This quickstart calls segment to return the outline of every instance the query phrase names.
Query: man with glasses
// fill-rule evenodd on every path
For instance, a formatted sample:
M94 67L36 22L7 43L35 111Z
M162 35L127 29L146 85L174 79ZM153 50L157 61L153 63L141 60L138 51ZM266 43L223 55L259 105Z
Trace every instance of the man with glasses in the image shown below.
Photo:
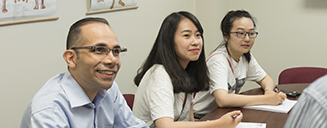
M85 18L78 21L72 25L69 31L67 39L67 50L63 53L63 57L68 66L68 71L59 74L50 79L35 95L25 111L20 128L39 127L55 127L90 128L95 127L104 128L116 127L120 128L133 127L137 128L148 127L145 123L133 116L132 112L128 106L117 85L114 80L120 68L121 64L119 54L128 50L120 46L116 36L106 20L101 18Z

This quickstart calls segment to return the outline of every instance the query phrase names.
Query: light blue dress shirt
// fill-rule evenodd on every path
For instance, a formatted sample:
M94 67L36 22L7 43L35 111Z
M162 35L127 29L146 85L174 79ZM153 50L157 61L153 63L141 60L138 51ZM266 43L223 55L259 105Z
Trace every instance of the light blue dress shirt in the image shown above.
M83 90L74 79L68 71L55 76L46 82L46 83L34 96L27 108L23 116L20 128L69 128L145 128L149 127L145 123L134 116L121 93L118 86L115 82L109 90L100 90L94 99L94 102L90 101L88 97Z

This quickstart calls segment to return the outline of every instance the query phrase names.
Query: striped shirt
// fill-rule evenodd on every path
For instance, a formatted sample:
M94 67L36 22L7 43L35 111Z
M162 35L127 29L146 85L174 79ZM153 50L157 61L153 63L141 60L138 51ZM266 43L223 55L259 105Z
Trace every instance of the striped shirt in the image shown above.
M298 101L292 110L284 127L285 128L327 128L327 75L326 75L313 82L309 87L305 88Z

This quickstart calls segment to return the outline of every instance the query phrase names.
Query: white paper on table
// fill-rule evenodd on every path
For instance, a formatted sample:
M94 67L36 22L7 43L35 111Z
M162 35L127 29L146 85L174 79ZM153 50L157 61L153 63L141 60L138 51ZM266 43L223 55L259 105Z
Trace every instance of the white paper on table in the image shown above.
M266 123L258 123L244 122L240 122L239 125L236 126L236 128L266 128Z
M268 111L275 112L284 113L288 113L292 107L296 104L297 101L295 100L290 100L286 99L282 104L276 106L272 105L261 105L249 106L245 106L242 108L254 109Z

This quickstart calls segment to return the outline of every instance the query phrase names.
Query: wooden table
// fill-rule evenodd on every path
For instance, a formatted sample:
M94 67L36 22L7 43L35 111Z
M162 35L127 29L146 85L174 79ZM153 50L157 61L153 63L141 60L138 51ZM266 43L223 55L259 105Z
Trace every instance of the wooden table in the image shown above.
M243 117L242 122L264 123L266 123L267 127L268 128L283 128L284 124L285 124L290 112L288 113L281 113L265 111L250 109L236 107L234 108L217 108L212 111L202 118L199 120L203 121L217 119L228 112L235 110L241 110L243 114ZM309 84L310 83L306 83L304 84L289 84L277 85L278 88L284 90L292 91L296 91L302 93L302 92ZM242 93L240 94L251 95L259 95L264 93L262 89L260 88L254 88L256 89L249 90ZM300 97L299 96L295 97L288 97L288 99L292 100L296 100Z

